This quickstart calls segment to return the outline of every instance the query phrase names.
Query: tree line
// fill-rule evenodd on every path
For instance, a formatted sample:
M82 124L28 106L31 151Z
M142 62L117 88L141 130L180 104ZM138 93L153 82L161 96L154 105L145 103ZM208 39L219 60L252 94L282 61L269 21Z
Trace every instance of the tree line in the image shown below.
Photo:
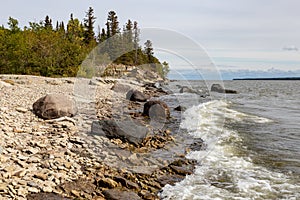
M92 7L90 7L86 13L85 17L82 22L71 14L69 20L66 25L63 21L53 24L52 19L47 15L44 20L37 22L29 22L29 26L25 26L22 30L19 26L18 20L11 17L8 20L8 28L0 25L0 73L9 74L26 74L56 77L68 77L77 75L79 69L84 70L81 66L83 62L87 57L91 57L91 52L93 52L94 57L92 66L97 65L114 63L115 64L122 64L126 66L138 66L148 64L155 65L155 69L164 77L168 71L168 65L166 62L162 63L154 56L151 40L146 41L143 48L140 45L140 32L137 21L128 20L121 30L117 14L113 11L108 12L107 20L103 28L98 27L97 35L94 31L96 18ZM86 71L84 73L88 76L90 72ZM94 48L100 46L102 48Z

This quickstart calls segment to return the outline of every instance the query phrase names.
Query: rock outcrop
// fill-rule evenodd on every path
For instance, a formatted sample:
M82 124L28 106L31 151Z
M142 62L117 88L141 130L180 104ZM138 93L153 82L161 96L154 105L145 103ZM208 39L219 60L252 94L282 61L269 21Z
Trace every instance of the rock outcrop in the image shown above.
M60 94L49 94L37 100L33 105L33 112L39 117L45 119L53 119L63 117L73 117L77 113L77 109L74 101L72 100L68 97L64 95Z

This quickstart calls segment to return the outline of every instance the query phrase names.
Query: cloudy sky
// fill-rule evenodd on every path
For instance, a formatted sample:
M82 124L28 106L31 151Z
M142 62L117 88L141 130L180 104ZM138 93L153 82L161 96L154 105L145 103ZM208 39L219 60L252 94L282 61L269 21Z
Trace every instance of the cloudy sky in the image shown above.
M130 0L125 1L113 0L108 1L74 0L70 1L62 0L53 0L47 3L43 1L37 0L19 1L15 0L5 1L1 0L0 15L0 24L6 25L9 15L19 20L21 27L28 24L29 20L38 22L43 19L48 15L55 21L58 20L67 22L71 12L79 19L83 19L89 6L94 8L97 19L97 25L103 26L106 19L108 11L112 10L116 11L122 25L128 18L139 21L140 28L157 28L171 30L197 43L199 47L205 49L213 62L223 70L266 70L270 69L287 70L300 70L300 51L283 51L282 48L294 46L300 48L300 0L189 0L185 1L157 0L146 1ZM170 63L176 66L182 64L175 59L171 59ZM166 52L162 57L167 59Z

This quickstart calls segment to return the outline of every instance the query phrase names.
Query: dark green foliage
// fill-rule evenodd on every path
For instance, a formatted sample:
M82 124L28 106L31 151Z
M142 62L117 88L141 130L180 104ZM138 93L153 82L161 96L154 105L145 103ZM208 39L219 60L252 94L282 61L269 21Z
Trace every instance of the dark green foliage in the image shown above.
M94 15L94 11L92 7L89 7L89 9L86 14L86 18L84 20L84 27L85 31L84 34L84 38L86 43L89 44L96 41L95 40L94 25L96 17Z
M47 15L44 22L45 25L44 25L46 29L52 30L53 28L52 24L52 20L50 19L48 15Z
M47 15L44 20L38 23L34 22L29 22L29 26L22 29L18 27L18 20L10 17L8 21L8 28L0 26L0 74L10 73L17 74L27 74L57 77L77 76L90 77L94 75L100 76L106 66L111 63L135 66L148 64L153 69L155 68L164 77L168 71L167 64L161 64L154 54L151 41L147 40L144 50L139 46L139 38L140 32L137 23L130 20L125 24L122 32L120 31L118 17L114 11L109 11L107 21L106 28L98 29L97 37L95 36L94 29L95 18L93 9L90 6L83 24L71 14L70 18L65 29L64 22L57 21L54 30L51 18ZM103 48L94 48L98 45Z
M111 37L117 34L118 33L120 33L119 22L118 23L118 18L115 12L114 11L110 11L108 14L107 23L108 24L107 33L109 36L110 37Z

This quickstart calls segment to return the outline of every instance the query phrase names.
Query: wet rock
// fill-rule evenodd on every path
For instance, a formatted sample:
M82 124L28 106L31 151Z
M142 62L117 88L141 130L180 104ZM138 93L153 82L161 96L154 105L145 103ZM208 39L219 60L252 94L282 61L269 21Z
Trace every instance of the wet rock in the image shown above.
M187 166L182 166L182 167L180 166L170 165L170 168L176 172L174 173L176 173L180 175L189 175L193 173L193 170L191 169Z
M186 86L182 86L179 92L182 93L191 93L198 94L199 92L198 91L193 89Z
M68 117L72 117L76 114L77 110L75 103L75 102L68 97L64 95L58 94L49 94L37 100L33 105L33 112L38 116L41 118L46 119L53 119L67 116Z
M236 94L237 92L238 91L227 89L226 89L222 86L219 84L213 84L211 87L211 91L214 92L223 93L227 93Z
M126 97L128 99L131 101L143 102L147 101L147 97L141 92L137 90L131 90L127 92Z
M118 189L110 189L103 192L103 193L106 199L111 200L141 200L141 199L136 193L129 191Z
M159 177L158 177L157 181L159 182L162 187L168 184L171 185L175 185L175 183L179 182L184 179L185 176L183 176L176 174L171 174L167 175L163 175Z
M143 139L146 137L149 130L145 126L138 122L131 121L127 121L107 120L103 120L99 122L102 126L102 129L107 137L110 138L118 138L122 140L123 141L131 143L137 146L141 143L142 143Z
M186 108L180 105L175 108L173 109L176 111L185 111L186 109Z
M152 119L163 119L170 118L170 112L169 108L166 103L165 103L161 101L155 100L157 101L149 101L144 104L143 115L150 117Z

